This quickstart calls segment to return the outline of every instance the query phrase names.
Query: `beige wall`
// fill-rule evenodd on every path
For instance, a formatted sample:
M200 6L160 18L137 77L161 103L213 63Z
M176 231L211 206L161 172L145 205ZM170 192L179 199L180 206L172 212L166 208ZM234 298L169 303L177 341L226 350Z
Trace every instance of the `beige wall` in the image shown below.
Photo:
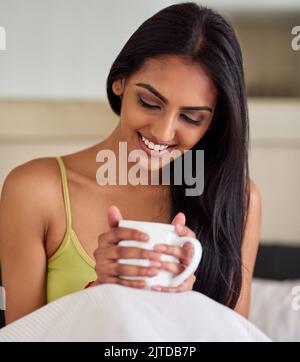
M261 191L263 204L262 227L261 238L269 241L286 241L290 243L300 243L300 146L289 146L285 144L271 145L267 145L253 144L250 159L250 168L252 176Z
M260 188L263 199L263 218L261 238L267 241L273 241L291 243L300 243L300 123L300 101L268 101L250 100L251 134L250 170L251 176ZM1 101L0 106L0 189L5 176L14 167L33 158L66 154L82 149L97 142L111 132L119 120L113 115L106 104L95 102L11 102Z

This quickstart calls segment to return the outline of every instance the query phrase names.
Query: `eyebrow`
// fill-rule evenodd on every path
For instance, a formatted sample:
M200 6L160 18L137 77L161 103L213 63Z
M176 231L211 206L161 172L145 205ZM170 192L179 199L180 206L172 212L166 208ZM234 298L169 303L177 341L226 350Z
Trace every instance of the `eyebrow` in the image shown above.
M162 95L154 88L151 85L143 83L137 83L136 86L144 88L151 92L153 94L160 99L163 103L167 104L169 103L167 99ZM179 108L184 111L195 110L199 110L208 111L212 113L213 113L213 109L209 107L205 106L188 106L184 107Z

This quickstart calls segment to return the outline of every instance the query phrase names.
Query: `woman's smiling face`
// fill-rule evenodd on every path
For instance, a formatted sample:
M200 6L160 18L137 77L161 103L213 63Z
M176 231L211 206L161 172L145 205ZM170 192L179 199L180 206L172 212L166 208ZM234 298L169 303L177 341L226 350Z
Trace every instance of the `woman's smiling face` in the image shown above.
M159 59L149 59L140 70L127 79L122 78L114 82L113 87L114 93L122 97L122 102L119 127L122 139L128 143L128 152L137 149L148 149L147 144L151 149L155 146L171 146L168 151L175 150L180 151L179 155L191 149L204 135L210 126L212 121L217 101L217 91L212 81L205 73L200 65L187 62L176 56L166 56ZM168 153L161 147L155 151L161 154L160 158L162 162ZM153 143L149 145L149 141L145 141L147 145L142 144L140 134ZM149 161L147 168L151 168Z

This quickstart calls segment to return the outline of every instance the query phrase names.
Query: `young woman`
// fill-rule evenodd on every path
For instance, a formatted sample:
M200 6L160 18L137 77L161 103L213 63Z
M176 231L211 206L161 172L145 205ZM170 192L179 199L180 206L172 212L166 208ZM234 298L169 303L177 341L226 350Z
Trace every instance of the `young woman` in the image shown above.
M141 234L133 230L117 227L120 218L178 224L177 234L197 236L203 247L203 256L196 273L177 288L155 288L163 292L180 292L194 289L248 317L251 282L259 241L261 210L261 199L259 191L249 177L248 164L248 120L241 49L233 29L223 17L211 10L192 3L182 3L165 8L149 19L133 34L112 65L107 81L107 94L111 108L120 118L119 124L109 137L93 147L59 158L45 158L33 160L16 168L7 176L2 190L0 220L0 232L2 283L6 290L6 324L11 322L64 295L82 289L88 284L114 283L133 288L144 288L143 282L126 280L119 277L154 275L162 268L178 275L189 262L192 251L189 245L145 252L140 248L118 248L119 240L134 239L144 242ZM127 142L128 153L136 149L145 149L161 145L180 152L205 150L204 191L200 196L185 196L186 184L176 185L172 176L171 185L99 185L95 178L99 165L95 159L100 150L112 150L119 162L119 142ZM150 268L117 264L117 258L143 258L153 260ZM163 253L179 257L180 265L158 261ZM152 172L151 165L146 161L148 171ZM161 159L167 154L162 152Z

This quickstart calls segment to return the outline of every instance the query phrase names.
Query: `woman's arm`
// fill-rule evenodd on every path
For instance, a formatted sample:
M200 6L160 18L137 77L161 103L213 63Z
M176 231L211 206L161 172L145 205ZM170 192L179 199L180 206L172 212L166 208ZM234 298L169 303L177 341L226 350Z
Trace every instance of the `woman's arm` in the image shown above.
M2 280L2 285L5 289L6 295L6 307L5 316L6 324L10 323L37 309L46 303L45 288L46 264L46 257L44 245L45 206L46 200L42 183L42 179L37 171L35 161L18 167L11 172L7 177L3 186L0 204L0 257Z
M243 240L242 253L242 266L243 278L241 294L236 307L235 311L248 318L250 306L251 291L251 287L253 274L260 238L261 216L261 195L259 190L253 181L250 181L250 198L248 216Z

